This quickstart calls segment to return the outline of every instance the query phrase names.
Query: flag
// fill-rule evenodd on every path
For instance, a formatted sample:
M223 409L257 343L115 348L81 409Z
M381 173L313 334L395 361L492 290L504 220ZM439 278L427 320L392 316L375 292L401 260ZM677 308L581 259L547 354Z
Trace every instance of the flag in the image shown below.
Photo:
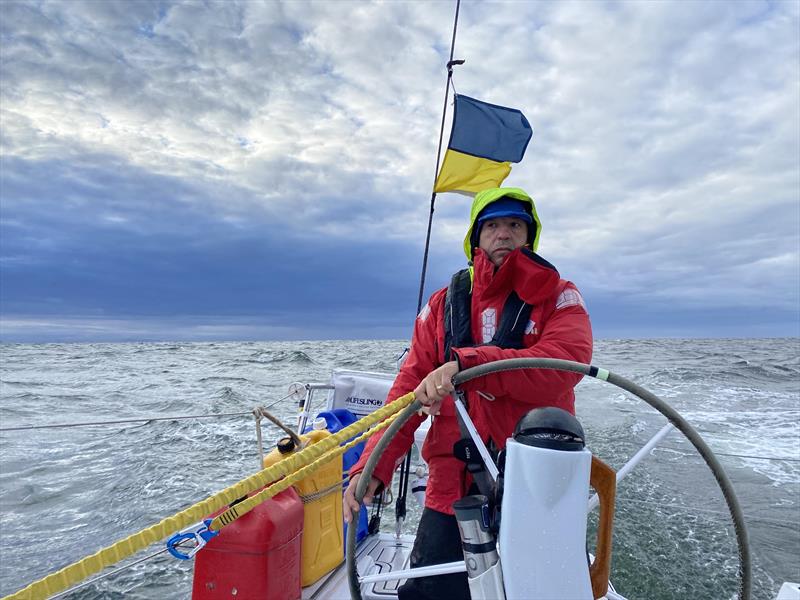
M532 135L531 126L520 110L491 104L461 95L456 95L453 122L448 148L434 186L434 192L453 191L475 193L484 189L500 186L511 170L511 163L521 161Z

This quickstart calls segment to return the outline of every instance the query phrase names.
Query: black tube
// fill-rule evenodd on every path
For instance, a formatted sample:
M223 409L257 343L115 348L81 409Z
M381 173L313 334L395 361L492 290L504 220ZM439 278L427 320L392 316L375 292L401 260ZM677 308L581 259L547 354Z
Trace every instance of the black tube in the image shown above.
M392 424L387 428L374 448L366 463L356 486L354 495L357 502L361 503L376 466L384 450L399 430L422 406L418 400L414 400L411 404L401 411ZM348 572L348 580L351 598L355 600L362 600L355 560L355 544L356 524L355 519L348 528L346 544L346 565Z
M547 369L576 372L606 381L631 393L643 400L667 418L692 444L700 454L712 472L722 492L731 515L736 535L739 557L739 599L744 600L751 600L752 573L749 543L743 512L736 496L732 485L723 468L711 450L694 428L671 406L644 388L623 377L590 365L566 360L542 358L518 358L497 361L477 366L458 373L453 377L453 385L460 385L472 379L493 373L530 368Z
M549 369L573 372L597 378L617 386L640 398L666 417L695 447L711 470L722 492L731 515L736 535L739 558L739 600L751 600L752 570L748 535L742 511L729 478L711 450L690 424L668 404L647 390L625 378L594 366L566 360L543 358L519 358L492 362L462 371L453 378L454 385L460 385L472 379L492 373L530 368ZM355 493L356 498L360 503L382 452L402 425L421 407L416 399L410 406L404 409L380 439L361 474ZM347 543L347 565L351 596L352 600L361 600L360 588L355 562L355 527L349 527Z

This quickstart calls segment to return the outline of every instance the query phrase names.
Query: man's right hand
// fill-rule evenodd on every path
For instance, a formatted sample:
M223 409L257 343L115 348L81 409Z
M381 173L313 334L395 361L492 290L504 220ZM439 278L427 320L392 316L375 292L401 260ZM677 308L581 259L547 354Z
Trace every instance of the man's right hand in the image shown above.
M419 384L414 391L416 400L422 405L421 412L431 415L438 415L440 410L441 405L444 399L455 391L453 386L452 379L459 371L458 362L454 360L444 364L430 372Z
M360 504L355 500L355 493L356 487L361 476L360 473L351 477L349 484L343 496L343 509L344 521L349 524L355 519L360 508ZM364 496L363 501L365 505L370 505L377 490L382 483L378 478L372 477Z

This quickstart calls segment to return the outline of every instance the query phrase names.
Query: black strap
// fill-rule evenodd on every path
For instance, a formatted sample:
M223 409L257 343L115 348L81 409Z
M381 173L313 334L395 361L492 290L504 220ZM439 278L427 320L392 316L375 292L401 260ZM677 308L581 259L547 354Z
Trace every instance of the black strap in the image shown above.
M523 302L515 292L512 292L507 299L503 309L501 320L492 339L487 345L498 346L498 347L520 349L524 347L523 342L523 338L532 310L532 305Z
M468 268L456 273L452 278L447 290L444 311L444 327L445 331L444 350L444 361L452 360L451 352L452 348L471 347L477 346L472 339L471 322L471 279ZM523 348L523 337L532 312L533 306L522 301L513 290L509 295L504 305L500 322L491 341L483 345L518 349Z
M443 357L445 362L451 360L451 348L457 347L473 346L471 330L471 288L472 284L469 269L464 269L454 274L448 287L446 295L444 311L445 344Z
M455 457L465 462L467 470L469 471L480 493L488 498L494 498L495 492L493 482L485 466L475 443L472 439L459 411L456 410L457 421L461 435L461 439L454 444L453 451ZM457 394L459 400L467 407L463 391L458 391Z
M481 554L493 552L496 552L497 548L497 543L495 539L492 539L491 541L478 544L462 541L462 547L464 551L473 554Z

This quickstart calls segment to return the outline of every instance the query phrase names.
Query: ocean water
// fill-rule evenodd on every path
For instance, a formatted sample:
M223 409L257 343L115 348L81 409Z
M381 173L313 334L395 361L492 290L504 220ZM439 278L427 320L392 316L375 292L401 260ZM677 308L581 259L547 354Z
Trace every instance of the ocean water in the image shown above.
M10 593L119 539L164 518L253 473L259 467L252 416L178 420L59 429L0 432L0 595ZM290 382L326 382L333 367L392 372L406 341L329 341L321 342L0 345L0 427L239 412L275 403L271 411L293 425L297 406L285 397ZM772 599L784 580L800 581L800 339L756 340L598 340L593 363L633 380L672 404L697 428L718 456L735 487L747 519L754 565L754 599ZM732 525L714 478L690 445L675 431L619 486L611 577L619 591L631 599L728 599L736 594L737 553ZM666 422L654 409L609 384L587 379L577 387L577 410L593 452L617 469ZM73 593L68 598L188 598L191 591L191 564L162 554ZM265 428L266 442L279 438L277 429ZM384 516L383 528L393 529L392 510ZM411 529L420 511L412 509ZM157 545L137 556L160 550Z

